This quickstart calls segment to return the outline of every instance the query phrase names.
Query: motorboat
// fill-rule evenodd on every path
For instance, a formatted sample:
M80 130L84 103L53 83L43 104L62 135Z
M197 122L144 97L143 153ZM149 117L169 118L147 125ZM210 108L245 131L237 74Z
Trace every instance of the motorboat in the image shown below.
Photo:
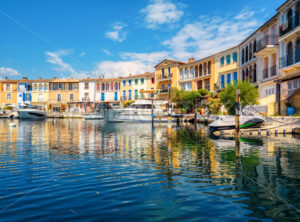
M19 117L21 120L24 119L32 119L39 120L47 118L47 113L43 110L39 109L39 107L37 106L33 106L27 105L29 106L24 106L19 109L18 112Z
M109 113L107 121L110 122L148 122L155 118L155 121L163 121L165 116L167 116L167 101L160 101L142 100L138 100L130 105L129 107L120 109L114 109L109 111ZM161 119L158 118L161 117Z
M96 120L103 119L103 116L98 112L94 112L92 113L87 113L83 114L84 119L87 120Z
M210 124L209 125L210 131L212 132L222 130L226 130L235 129L235 116L229 115L220 115L222 116L218 116L216 120ZM242 114L240 117L240 127L241 129L246 128L253 128L260 127L265 121L265 120L256 114L251 112L242 112Z

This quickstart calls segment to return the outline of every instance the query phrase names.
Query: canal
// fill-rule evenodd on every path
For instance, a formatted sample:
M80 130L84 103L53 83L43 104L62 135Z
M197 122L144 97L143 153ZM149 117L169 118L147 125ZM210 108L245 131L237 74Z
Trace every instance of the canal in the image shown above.
M17 127L9 127L10 120L0 120L0 221L162 221L197 221L201 220L220 221L244 221L248 220L277 221L300 221L300 139L292 138L242 139L240 149L240 160L236 161L236 149L234 140L226 138L210 138L206 127L202 125L177 127L168 127L168 124L155 124L154 128L149 124L124 123L110 124L100 121L69 120L63 119L50 119L40 122L20 122L16 120Z

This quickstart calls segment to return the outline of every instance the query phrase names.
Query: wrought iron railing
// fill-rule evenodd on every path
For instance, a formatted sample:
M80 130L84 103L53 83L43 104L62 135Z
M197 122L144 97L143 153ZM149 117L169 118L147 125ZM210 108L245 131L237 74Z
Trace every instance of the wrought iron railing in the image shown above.
M278 45L278 36L276 35L264 35L264 37L263 37L258 41L257 48L257 52L259 52L259 51L264 49L265 48L269 45Z
M287 53L287 55L280 58L280 69L290 66L296 63L299 63L300 61L300 47L296 48L294 48Z
M296 13L294 16L290 17L286 23L282 24L279 28L279 35L282 36L298 27L300 24L300 13Z

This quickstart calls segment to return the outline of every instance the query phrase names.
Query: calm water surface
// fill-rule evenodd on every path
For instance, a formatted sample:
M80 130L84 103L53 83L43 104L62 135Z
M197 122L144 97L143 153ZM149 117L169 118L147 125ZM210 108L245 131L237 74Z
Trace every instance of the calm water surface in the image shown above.
M207 130L200 125L195 132L194 126L178 128L168 128L168 125L156 125L153 130L150 124L108 124L101 121L66 120L48 120L40 122L16 122L18 127L10 128L8 120L0 120L0 221L143 221L197 221L201 220L220 221L244 221L249 220L274 221L300 221L300 140L291 138L260 140L245 140L241 142L240 161L235 160L235 146L233 140L217 139L207 137Z

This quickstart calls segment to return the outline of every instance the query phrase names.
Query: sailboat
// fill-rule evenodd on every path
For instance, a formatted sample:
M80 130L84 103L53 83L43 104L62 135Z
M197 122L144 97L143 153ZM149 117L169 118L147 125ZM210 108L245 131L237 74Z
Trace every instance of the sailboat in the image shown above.
M100 112L95 111L95 103L96 97L95 99L96 89L96 83L93 85L95 85L94 88L94 95L93 108L93 112L91 113L84 113L83 116L85 120L98 120L103 119L103 117L100 113Z

